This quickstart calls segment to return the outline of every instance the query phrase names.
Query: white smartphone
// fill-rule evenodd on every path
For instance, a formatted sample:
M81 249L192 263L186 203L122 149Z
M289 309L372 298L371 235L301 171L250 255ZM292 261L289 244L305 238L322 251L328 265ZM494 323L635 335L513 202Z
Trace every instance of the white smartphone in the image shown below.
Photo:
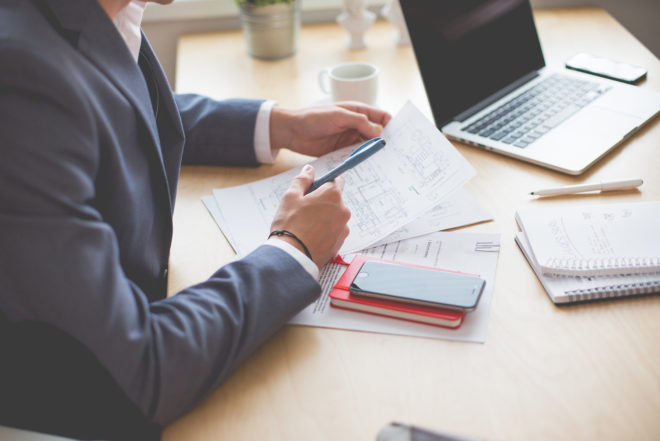
M446 271L422 268L392 263L373 261L367 261L362 266L349 288L351 294L360 297L368 297L410 304L467 311L475 310L486 282L479 277Z
M565 63L567 68L611 79L621 81L626 83L633 84L644 78L647 74L647 70L642 67L614 61L603 57L599 57L584 53L581 53L574 56Z

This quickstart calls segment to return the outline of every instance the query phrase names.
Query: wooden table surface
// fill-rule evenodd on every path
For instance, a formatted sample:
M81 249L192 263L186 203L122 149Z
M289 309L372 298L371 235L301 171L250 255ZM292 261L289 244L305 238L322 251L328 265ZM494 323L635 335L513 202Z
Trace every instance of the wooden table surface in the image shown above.
M518 207L660 200L660 121L655 120L582 176L572 177L454 142L478 173L465 187L495 218L460 231L501 233L501 248L486 342L478 344L286 325L230 378L195 409L166 428L164 441L253 440L374 440L378 430L391 421L411 423L446 432L490 440L660 440L660 295L562 307L554 307L513 240L516 229L514 214ZM344 30L334 23L303 26L296 56L275 62L259 61L247 56L241 31L184 36L179 43L177 91L203 93L217 98L256 97L276 99L282 106L299 107L324 101L316 76L323 67L347 60L370 61L381 68L379 104L394 114L408 98L431 116L411 47L396 47L393 41L394 28L387 22L377 22L367 33L367 50L347 51ZM221 167L183 167L174 219L175 231L170 270L170 293L204 279L220 266L235 255L199 200L214 188L251 182L303 164L308 158L284 150L275 164L252 169ZM605 11L599 9L537 10L535 16L547 64L558 67L574 53L584 51L647 67L648 79L640 86L660 90L660 62ZM526 194L534 188L639 176L645 180L640 190L598 195L561 197L536 202Z

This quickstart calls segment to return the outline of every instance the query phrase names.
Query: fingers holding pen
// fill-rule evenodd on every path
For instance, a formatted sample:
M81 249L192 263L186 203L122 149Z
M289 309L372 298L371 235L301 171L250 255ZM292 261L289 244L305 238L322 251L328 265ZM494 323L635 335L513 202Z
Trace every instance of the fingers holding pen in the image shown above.
M340 176L334 180L335 185L338 189L340 193L343 193L344 188L345 184L345 180L343 176Z
M304 194L314 181L314 168L308 164L293 180L289 188L281 200L280 205L271 226L271 230L286 230L292 232L306 245L314 261L319 268L334 257L348 235L349 231L347 223L350 218L350 211L343 202L342 193L344 186L344 178L340 177L325 183L316 190L307 194ZM281 238L296 247L300 246L296 242L285 237Z
M350 210L348 208L344 203L342 194L345 186L345 179L343 176L339 176L331 181L327 181L315 190L305 195L304 198L313 198L316 200L312 203L320 205L327 206L329 210L334 210L333 216L336 217L339 222L347 223L351 216Z
M326 182L319 187L315 190L307 194L307 196L314 194L320 195L326 192L331 191L335 191L340 199L343 192L345 184L345 180L343 176L339 176L332 180Z
M303 166L301 171L294 179L288 191L299 196L304 196L307 194L313 194L314 191L310 192L309 189L314 181L315 174L315 170L313 166L309 164ZM343 176L339 176L336 178L326 182L317 189L319 190L324 189L337 188L340 194L344 191L345 180Z

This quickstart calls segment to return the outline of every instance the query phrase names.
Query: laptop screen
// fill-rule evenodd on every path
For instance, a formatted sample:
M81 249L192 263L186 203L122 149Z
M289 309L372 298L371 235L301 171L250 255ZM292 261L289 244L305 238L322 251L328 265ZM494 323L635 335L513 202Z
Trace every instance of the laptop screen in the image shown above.
M440 128L461 114L522 77L539 69L545 64L528 0L400 0L419 67L436 124Z

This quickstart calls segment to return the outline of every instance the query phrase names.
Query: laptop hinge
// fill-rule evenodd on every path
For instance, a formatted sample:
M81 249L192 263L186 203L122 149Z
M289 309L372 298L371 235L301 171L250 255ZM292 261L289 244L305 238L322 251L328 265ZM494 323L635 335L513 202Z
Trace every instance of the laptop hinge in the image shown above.
M462 122L464 121L509 93L524 84L539 76L538 70L533 72L529 73L496 92L465 111L456 116L452 121Z

